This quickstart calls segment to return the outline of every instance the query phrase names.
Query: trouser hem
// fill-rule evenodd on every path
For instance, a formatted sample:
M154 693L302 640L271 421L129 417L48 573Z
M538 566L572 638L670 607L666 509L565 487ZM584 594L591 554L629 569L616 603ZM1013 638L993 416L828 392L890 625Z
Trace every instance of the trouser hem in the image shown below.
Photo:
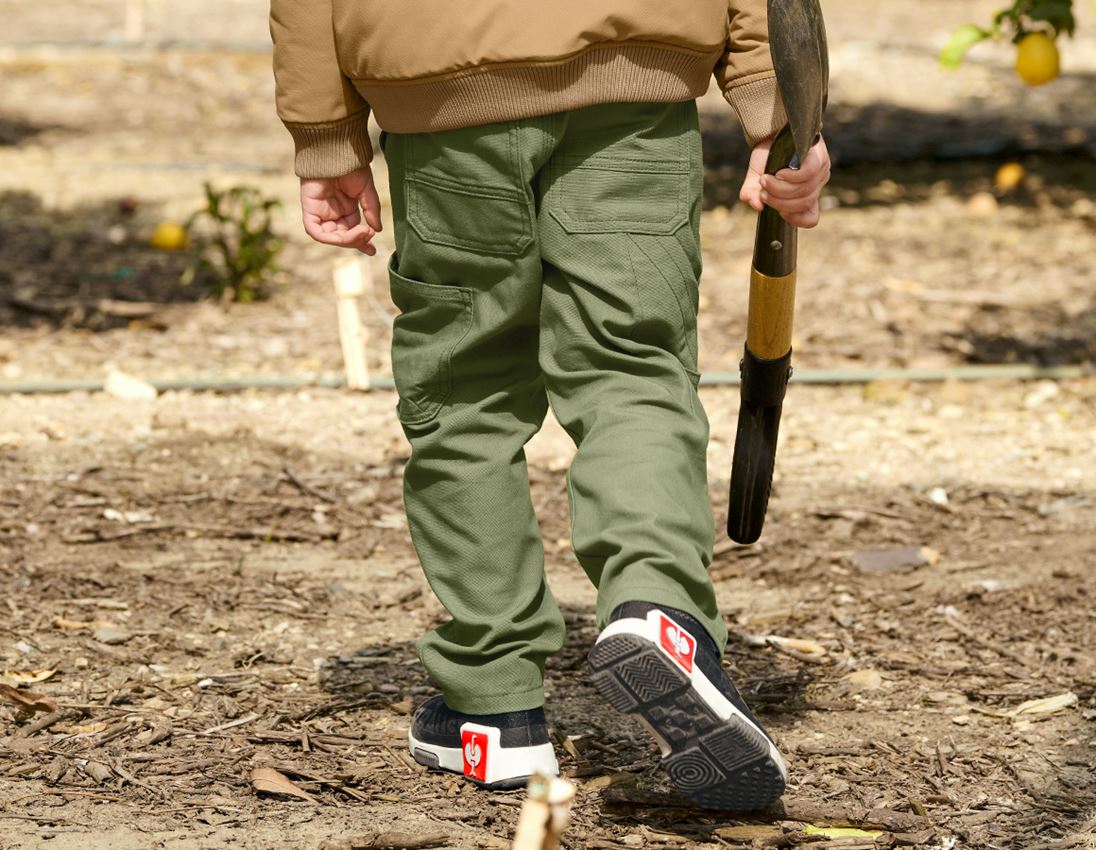
M679 609L693 616L705 629L712 638L721 655L725 647L727 639L726 629L721 619L714 621L710 616L703 613L687 593L679 589L652 586L648 587L641 586L628 588L603 599L599 597L598 625L599 629L604 629L612 612L620 605L626 602L642 602Z
M476 694L472 695L458 695L447 692L443 693L445 703L452 710L465 714L480 715L529 710L542 707L545 701L543 686L516 693L512 691L493 695Z

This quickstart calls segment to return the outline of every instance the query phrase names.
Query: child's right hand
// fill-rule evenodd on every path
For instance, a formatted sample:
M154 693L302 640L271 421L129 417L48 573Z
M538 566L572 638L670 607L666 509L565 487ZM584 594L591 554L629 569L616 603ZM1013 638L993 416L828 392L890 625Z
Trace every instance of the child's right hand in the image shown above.
M376 248L371 242L377 232L382 231L380 202L370 167L365 167L338 178L301 178L300 192L304 229L309 236L318 242L358 250L370 256L376 255Z
M782 169L773 176L765 173L768 155L772 145L772 137L759 143L752 151L748 172L740 193L740 200L760 213L766 205L778 211L783 219L800 228L816 227L820 219L820 197L822 189L829 180L831 163L824 139L820 139L811 148L799 169Z

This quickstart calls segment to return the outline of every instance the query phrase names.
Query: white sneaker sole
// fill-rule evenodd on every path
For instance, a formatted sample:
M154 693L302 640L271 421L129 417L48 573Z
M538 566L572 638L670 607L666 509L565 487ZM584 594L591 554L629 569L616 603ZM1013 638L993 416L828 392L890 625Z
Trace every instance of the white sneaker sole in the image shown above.
M674 641L664 639L666 621L673 622L668 615L653 609L645 619L625 618L611 623L599 637L589 656L592 680L601 693L617 710L637 716L650 730L662 748L663 766L682 795L705 808L729 811L752 811L772 804L785 792L787 769L778 750L760 728L728 700L691 660L696 647L685 637L683 654L671 651Z
M498 728L466 723L461 726L462 740L468 740L470 749L475 746L471 761L462 747L447 748L417 740L410 730L408 734L409 751L416 762L430 768L463 775L478 785L487 789L500 790L524 787L531 775L538 773L555 776L560 772L551 743L524 747L502 747L499 741L501 732Z

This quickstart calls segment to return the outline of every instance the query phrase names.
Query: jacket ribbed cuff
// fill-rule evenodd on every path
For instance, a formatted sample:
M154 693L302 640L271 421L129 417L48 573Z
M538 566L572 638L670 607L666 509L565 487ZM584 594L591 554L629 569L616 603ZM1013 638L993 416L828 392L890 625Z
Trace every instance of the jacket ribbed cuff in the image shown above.
M751 148L755 146L761 141L779 132L788 123L786 114L775 76L769 76L749 82L729 87L724 93L725 98L737 113L748 143Z
M327 178L340 177L370 164L373 158L373 149L368 133L369 109L364 109L340 121L318 124L285 123L292 137L296 148L294 170L297 176L303 178Z

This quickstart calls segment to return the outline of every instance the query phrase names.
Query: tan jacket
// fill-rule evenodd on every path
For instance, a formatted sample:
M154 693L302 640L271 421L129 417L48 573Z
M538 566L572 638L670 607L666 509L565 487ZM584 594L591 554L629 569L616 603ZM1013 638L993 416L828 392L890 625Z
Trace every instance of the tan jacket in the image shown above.
M779 130L786 120L774 78L768 44L766 0L270 0L278 112L296 144L296 173L303 177L337 177L370 162L373 155L365 125L371 109L381 127L391 132L429 132L546 114L607 102L672 102L692 99L706 92L712 73L738 115L751 145Z

